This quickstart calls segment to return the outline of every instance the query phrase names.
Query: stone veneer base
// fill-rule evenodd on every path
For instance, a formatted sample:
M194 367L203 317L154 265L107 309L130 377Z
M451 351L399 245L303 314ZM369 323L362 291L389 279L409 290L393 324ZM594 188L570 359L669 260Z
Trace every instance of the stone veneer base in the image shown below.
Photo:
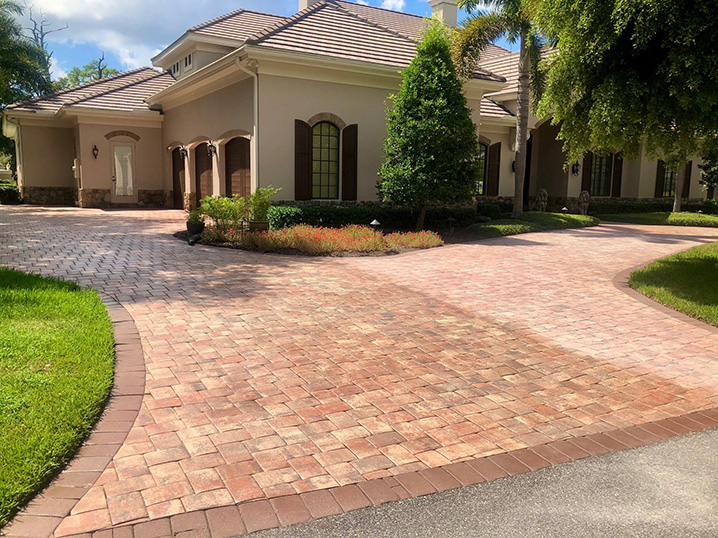
M75 206L77 198L77 189L70 187L33 187L23 186L21 190L21 195L25 203L36 205L55 206Z

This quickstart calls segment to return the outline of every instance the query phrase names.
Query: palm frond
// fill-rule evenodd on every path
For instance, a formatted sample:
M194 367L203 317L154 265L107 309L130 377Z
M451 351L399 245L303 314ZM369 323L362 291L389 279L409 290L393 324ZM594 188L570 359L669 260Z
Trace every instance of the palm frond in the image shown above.
M531 31L528 36L526 53L529 67L530 84L532 95L532 108L537 109L540 100L546 88L547 82L547 77L550 60L548 57L545 62L543 58L544 46L545 44L543 38L535 31Z
M459 72L462 77L468 78L474 72L483 51L496 39L508 33L512 33L512 29L505 17L495 13L482 16L473 16L466 20L456 34L453 45L453 56Z

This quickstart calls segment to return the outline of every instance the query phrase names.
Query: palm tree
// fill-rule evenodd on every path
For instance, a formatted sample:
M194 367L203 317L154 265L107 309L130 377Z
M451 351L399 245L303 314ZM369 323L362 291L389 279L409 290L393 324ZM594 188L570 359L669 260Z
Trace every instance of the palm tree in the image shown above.
M23 11L21 6L14 0L0 0L0 110L5 106L15 101L44 93L50 89L50 81L43 67L46 53L24 34L21 26L17 18Z
M520 42L517 106L517 121L515 163L515 183L513 217L519 217L523 211L524 176L526 168L528 129L528 122L530 110L531 86L535 86L537 96L543 79L537 68L541 57L541 39L533 24L538 0L459 0L459 6L467 10L470 16L462 25L457 35L454 46L454 55L461 74L467 77L473 73L480 59L482 51L491 43L499 37L506 36L510 42ZM492 9L487 13L480 9L485 6Z

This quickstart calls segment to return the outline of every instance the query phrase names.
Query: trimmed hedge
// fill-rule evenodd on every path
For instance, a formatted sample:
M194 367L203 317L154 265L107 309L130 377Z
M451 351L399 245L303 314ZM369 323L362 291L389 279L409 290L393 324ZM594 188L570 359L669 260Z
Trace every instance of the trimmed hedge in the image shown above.
M334 228L350 225L368 225L375 220L379 222L382 229L410 230L414 228L417 216L409 209L393 207L376 207L356 206L348 207L326 206L272 206L269 211L268 218L271 229L279 229L300 224L306 224ZM426 213L425 228L467 227L477 222L477 212L471 208L429 208ZM497 206L494 210L488 209L492 214L500 213Z
M609 215L633 213L651 213L668 212L672 211L673 205L673 200L659 201L654 200L642 201L638 200L632 201L608 200L592 200L588 211L590 215ZM705 213L712 213L716 211L715 206L709 202L705 203L686 203L682 204L682 210L697 212L699 209Z
M20 204L20 197L19 190L17 186L13 184L0 184L0 204Z

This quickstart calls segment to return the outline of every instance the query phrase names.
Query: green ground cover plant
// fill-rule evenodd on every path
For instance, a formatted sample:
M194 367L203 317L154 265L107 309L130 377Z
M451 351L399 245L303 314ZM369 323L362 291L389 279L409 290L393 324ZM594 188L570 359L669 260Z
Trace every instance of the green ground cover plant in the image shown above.
M95 291L83 290L74 284L0 268L0 432L0 527L65 464L89 432L101 412L112 385L114 357L113 326L104 306Z
M631 223L637 224L660 225L685 226L710 227L718 227L718 215L714 215L694 213L675 213L661 212L659 213L645 213L627 214L605 215L601 216L602 221L609 221Z
M501 219L472 225L465 230L466 235L474 239L482 239L558 229L578 228L598 225L600 221L594 217L568 214L532 212L527 212L517 219Z
M639 292L669 307L713 325L718 326L718 255L718 242L706 245L699 246L655 262L633 273L630 277L630 285Z

